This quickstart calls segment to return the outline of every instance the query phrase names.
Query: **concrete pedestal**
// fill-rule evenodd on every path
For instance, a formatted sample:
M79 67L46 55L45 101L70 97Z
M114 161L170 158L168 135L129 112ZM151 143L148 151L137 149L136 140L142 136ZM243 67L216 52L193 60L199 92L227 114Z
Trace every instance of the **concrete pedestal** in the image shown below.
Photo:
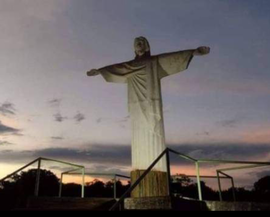
M146 198L131 198L125 199L124 206L125 210L171 210L172 208L171 198L169 197L148 197Z
M168 177L166 172L151 171L141 182L133 191L131 194L131 198L135 198L160 197L168 197L169 195L168 181ZM131 172L131 181L133 185L141 176L145 171L140 170L136 170Z

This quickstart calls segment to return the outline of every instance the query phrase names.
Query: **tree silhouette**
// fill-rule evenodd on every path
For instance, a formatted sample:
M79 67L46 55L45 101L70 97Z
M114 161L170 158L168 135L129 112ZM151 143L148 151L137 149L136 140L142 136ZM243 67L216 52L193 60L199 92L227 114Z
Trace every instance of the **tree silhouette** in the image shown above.
M59 189L59 180L55 174L54 174L50 171L44 170L40 170L40 181L39 192L39 196L56 196ZM37 170L33 169L26 172L22 172L20 175L15 177L14 180L17 185L18 190L24 195L27 196L32 196L34 193L36 181Z
M197 184L193 182L190 178L185 175L181 174L178 174L176 179L173 180L172 186L172 190L174 194L179 196L180 197L186 197L196 199L198 199L198 188ZM218 193L209 187L207 186L205 182L201 181L201 187L204 198L204 199L209 200L217 200L218 198Z
M0 192L0 197L1 207L5 209L10 208L15 205L17 207L24 207L29 197L34 196L36 180L37 173L37 169L33 169L26 172L22 172L18 175L13 176L10 181L2 183L2 189ZM40 182L39 195L44 197L45 196L51 197L52 196L56 196L59 189L59 180L56 175L49 171L45 170L40 170Z
M36 169L33 169L15 176L0 185L0 209L4 210L16 208L24 208L28 198L34 195L37 171ZM261 179L254 184L254 190L247 190L244 188L235 188L237 201L262 202L270 202L270 176ZM89 198L113 198L114 194L114 179L105 183L102 181L96 179L86 184L85 189L85 196ZM59 186L59 180L56 175L49 171L45 170L40 170L40 186L39 195L42 197L53 197L58 196ZM198 199L198 193L197 184L195 183L185 175L180 175L172 184L172 192L179 197L185 197ZM63 184L62 193L63 197L81 197L81 184L70 183L68 184ZM218 192L207 186L205 182L201 182L202 191L204 200L213 200L218 201L219 197ZM117 197L120 197L130 187L130 183L124 184L118 179L116 183L117 191ZM233 201L232 193L232 189L227 190L222 192L224 201Z
M269 202L270 200L270 176L268 176L263 178L262 178L257 182L254 184L254 188L257 198L257 200L265 202Z
M255 191L259 192L263 194L269 194L270 192L270 176L266 176L268 177L265 177L261 179L257 182L254 185L254 187Z

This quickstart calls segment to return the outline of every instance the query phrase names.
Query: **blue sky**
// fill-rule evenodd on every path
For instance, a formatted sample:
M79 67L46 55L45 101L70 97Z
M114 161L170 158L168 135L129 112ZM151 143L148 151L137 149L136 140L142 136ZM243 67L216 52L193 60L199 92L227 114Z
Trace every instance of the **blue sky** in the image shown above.
M269 61L270 39L269 16L270 4L269 0L167 0L136 0L45 0L0 0L0 152L0 175L4 175L14 168L32 159L38 153L45 153L49 156L54 156L55 151L59 153L57 157L84 163L79 157L64 156L67 150L85 154L96 151L96 146L101 150L115 150L130 146L130 131L127 107L127 86L107 83L101 77L87 78L85 72L90 69L134 59L133 42L135 37L143 35L149 39L153 54L195 48L204 44L212 48L211 55L201 58L195 58L187 72L166 78L162 82L167 143L181 151L181 147L191 154L202 150L207 157L242 158L239 150L248 148L253 155L247 154L245 160L270 160L270 66ZM96 168L102 166L106 168L107 164L98 159L87 162L89 167ZM129 160L113 165L114 168L129 168ZM227 152L223 145L236 148L235 155L231 149ZM213 153L209 145L219 150ZM187 145L195 148L186 150Z

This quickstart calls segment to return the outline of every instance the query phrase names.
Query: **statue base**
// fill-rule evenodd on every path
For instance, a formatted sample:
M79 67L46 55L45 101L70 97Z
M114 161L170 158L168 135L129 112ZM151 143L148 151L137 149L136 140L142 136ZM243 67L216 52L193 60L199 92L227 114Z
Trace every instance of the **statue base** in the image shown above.
M124 205L124 209L127 210L170 210L172 209L172 205L171 198L169 197L148 197L146 198L131 198L125 199Z
M153 197L157 198L158 197L168 197L169 195L168 181L168 177L166 172L152 171L148 173L148 174L141 182L133 191L131 194L131 198L144 198ZM141 170L136 170L131 172L131 182L132 184L136 182L141 176L145 171Z

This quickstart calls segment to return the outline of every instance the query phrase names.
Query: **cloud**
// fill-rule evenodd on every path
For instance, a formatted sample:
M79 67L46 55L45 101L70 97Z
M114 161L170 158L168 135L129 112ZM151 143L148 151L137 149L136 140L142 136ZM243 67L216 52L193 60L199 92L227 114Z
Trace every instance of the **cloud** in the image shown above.
M39 157L41 156L72 161L86 163L100 164L117 165L130 165L131 161L131 158L130 147L126 146L113 146L115 145L108 146L96 145L94 146L90 146L91 148L83 150L78 149L74 149L58 148L38 150L33 153L34 157Z
M52 107L60 107L61 103L62 103L62 99L53 99L49 101L48 100L48 104Z
M10 115L14 115L16 114L16 110L14 106L15 105L9 102L6 102L1 105L0 106L0 114L4 115L5 116Z
M130 119L130 116L126 116L128 117L125 117L116 121L116 123L120 124L119 125L122 129L126 129L128 127L126 125Z
M131 170L131 147L127 145L126 146L112 145L93 145L89 144L87 148L83 149L69 148L50 148L38 150L24 151L14 151L8 150L0 151L0 163L11 164L26 164L35 159L42 157L60 160L86 166L87 172L96 173L113 173L128 175ZM259 145L255 144L251 145L239 144L204 145L192 144L184 144L186 145L169 146L173 149L198 159L214 159L254 161L261 161L266 155L270 153L270 145ZM179 168L181 166L184 172L185 170L188 175L190 173L184 169L190 167L193 163L172 154L171 157L171 166ZM69 170L70 168L64 165L58 164L52 164L48 164L49 168L61 171ZM225 165L217 164L213 165L205 164L203 168L206 170L213 171L219 168L227 167ZM258 173L249 174L260 178L270 173L265 172L256 172ZM239 177L242 183L246 183L251 178L243 178ZM47 163L44 163L44 167L46 167Z
M83 164L102 165L106 167L122 167L126 168L131 166L131 147L127 145L126 146L112 145L94 145L88 144L89 148L82 149L58 148L52 148L18 152L0 152L0 162L11 163L29 161L39 157L44 157ZM255 144L251 145L241 144L231 144L209 145L187 144L186 145L168 146L173 149L197 159L216 159L229 160L260 161L270 154L270 145L259 145ZM183 161L175 155L172 155L172 164L179 165L179 164L186 165L188 161Z
M243 83L243 80L227 80L217 77L210 79L206 77L197 76L196 78L194 77L191 78L187 77L182 77L180 85L178 79L172 79L163 84L164 93L174 95L180 93L187 95L194 95L198 96L198 94L205 95L213 92L214 91L218 93L225 93L243 95L250 96L262 96L269 95L270 89L268 80L259 80L261 79L245 80Z
M78 149L60 148L51 148L38 150L22 151L0 151L0 162L3 163L15 164L16 163L26 163L31 161L40 157L44 157L54 159L62 160L79 164L107 165L105 166L110 167L126 167L131 165L131 151L130 147L126 146L103 146L97 145L95 146L91 146L91 148L83 150Z
M64 140L64 137L51 137L52 140Z
M200 159L213 159L236 160L240 160L261 159L268 156L270 152L270 144L259 145L257 144L240 144L225 143L221 144L214 145L200 144L196 144L176 145L172 146L171 145L172 149L178 150L180 152L185 153L191 156L192 157Z
M39 150L23 151L14 151L8 150L0 151L0 163L11 164L26 164L35 159L42 157L60 160L78 164L86 166L88 168L87 172L108 173L112 173L127 174L127 171L130 171L131 162L131 158L130 147L118 146L103 146L97 145L85 150L76 149L60 148L51 148ZM60 164L55 164L53 165L49 164L54 167L53 169L63 170L63 167L67 167Z
M270 143L270 133L269 126L265 126L257 129L253 129L249 131L244 132L243 135L243 141L247 143L264 143L262 144Z
M75 121L78 123L79 123L86 119L85 115L79 112L78 113L78 114L74 116Z
M206 131L198 133L195 135L200 136L210 136L211 135L210 132Z
M22 135L21 133L20 135L21 130L10 127L3 124L2 123L0 120L0 135L4 134L8 134L19 135L17 136Z
M121 167L117 168L109 167L105 165L96 164L90 169L92 170L85 170L88 171L91 173L99 173L103 172L101 173L112 174L116 174L129 176L130 174L130 168L128 167ZM101 177L97 177L95 178L99 178Z
M7 146L12 145L14 144L7 141L1 141L0 139L0 146Z
M242 117L237 117L233 119L230 119L219 121L216 123L218 126L225 128L235 128L241 123L244 118Z
M258 178L263 178L269 176L270 176L270 173L269 168L268 166L268 171L255 172L251 173L251 175L255 174Z
M130 117L131 116L127 116L121 119L117 120L118 123L125 123L129 121Z
M3 9L15 14L16 12L20 15L25 15L30 17L36 19L44 21L50 21L55 19L59 13L60 13L66 9L66 5L68 5L68 1L59 0L61 1L47 0L46 2L39 0L34 1L30 0L19 0L21 1L13 0L1 0L1 6Z
M113 122L121 124L127 123L129 121L130 117L131 116L125 116L127 117L115 119L111 118L105 118L101 117L96 120L96 123L99 124L103 123L104 122L110 122L114 123Z
M105 119L103 118L98 118L96 121L97 124L99 124Z
M222 127L229 128L235 128L237 123L238 123L237 120L223 120L225 121L220 121L219 123Z
M55 121L60 123L65 121L66 120L70 119L68 118L70 117L64 116L59 112L60 113L54 114L54 119ZM80 123L86 119L86 116L83 114L79 112L72 118L77 122L75 123Z
M96 119L96 123L99 124L117 124L121 129L125 129L129 128L127 126L128 121L130 120L130 116L125 116L127 117L119 118L101 118L103 117Z
M63 116L59 113L58 113L54 115L55 121L60 123L68 119L68 117L65 117Z

